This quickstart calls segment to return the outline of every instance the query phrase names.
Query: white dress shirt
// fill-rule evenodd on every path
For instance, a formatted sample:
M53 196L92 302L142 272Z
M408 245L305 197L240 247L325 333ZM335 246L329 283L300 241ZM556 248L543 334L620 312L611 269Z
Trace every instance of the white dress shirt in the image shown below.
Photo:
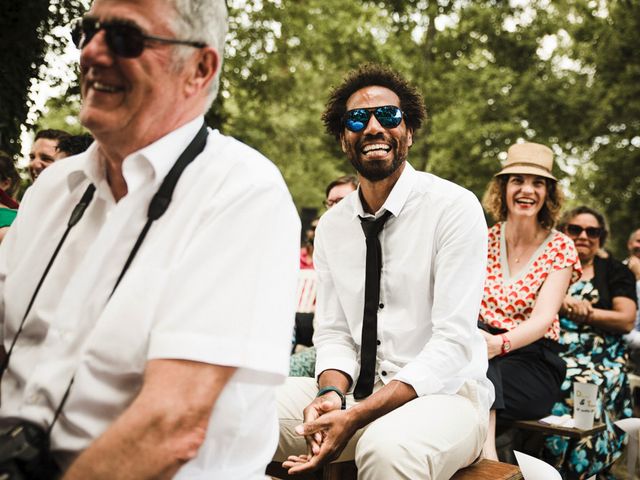
M388 209L392 214L379 236L382 249L381 289L378 316L377 380L387 383L394 379L410 384L419 396L434 394L455 394L467 380L475 379L484 390L487 411L493 400L493 389L486 377L488 348L477 327L478 314L486 268L487 229L481 207L472 193L452 183L427 173L415 171L408 163L376 217ZM364 213L358 190L323 215L316 230L314 261L319 280L314 341L317 348L316 375L327 369L337 369L349 375L355 384L359 374L360 349L363 318L366 246L359 216L372 216Z
M71 211L91 181L97 187L94 199L60 251L28 317L2 380L2 416L20 416L47 426L73 374L76 381L52 435L52 448L65 464L106 430L133 400L141 387L146 362L151 359L184 359L238 368L216 403L209 424L207 437L196 458L182 467L176 478L264 478L264 466L269 462L277 443L278 429L273 388L286 378L295 304L300 223L290 195L277 168L256 151L216 131L210 131L205 149L183 173L167 212L152 225L136 257L112 298L108 297L146 220L147 207L162 179L201 126L201 116L154 143L128 156L122 166L129 193L116 203L109 188L96 143L83 154L60 161L45 170L25 196L18 215L0 249L0 312L2 339L8 350L38 281L64 231Z

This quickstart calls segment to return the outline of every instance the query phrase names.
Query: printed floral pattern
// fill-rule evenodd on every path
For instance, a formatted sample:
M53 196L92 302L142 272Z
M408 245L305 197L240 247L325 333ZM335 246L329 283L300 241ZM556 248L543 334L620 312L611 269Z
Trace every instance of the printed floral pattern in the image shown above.
M538 256L529 262L528 266L513 279L505 279L505 273L508 267L501 265L501 236L504 223L497 223L489 231L487 273L480 313L480 320L492 327L507 330L511 330L531 316L540 288L549 274L573 265L572 282L576 281L580 278L581 270L576 249L572 241L562 233L553 231L542 250L537 250ZM544 336L556 342L559 338L559 321L557 316Z
M316 350L315 347L310 347L290 356L290 369L289 376L296 377L315 377Z
M627 355L626 346L621 335L609 334L585 324L577 324L565 318L560 319L562 332L560 343L567 346L567 351L561 354L567 364L567 371L565 380L561 387L563 400L555 404L552 410L553 415L573 414L572 387L574 381L595 383L600 387L596 409L596 419L605 423L606 430L596 435L578 441L556 436L545 438L544 460L558 467L565 478L584 479L599 473L603 476L608 476L603 471L619 458L623 450L625 435L613 422L620 418L628 418L632 416L632 405L626 370ZM574 297L594 301L600 296L590 281L580 281L570 287L570 294Z

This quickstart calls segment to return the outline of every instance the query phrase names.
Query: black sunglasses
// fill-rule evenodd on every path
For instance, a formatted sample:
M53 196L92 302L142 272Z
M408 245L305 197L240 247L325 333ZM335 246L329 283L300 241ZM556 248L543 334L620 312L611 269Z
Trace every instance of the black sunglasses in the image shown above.
M592 239L596 239L600 238L603 230L601 227L588 227L584 228L578 225L572 224L566 224L566 233L573 237L579 237L584 230L588 238Z
M89 43L98 31L103 30L105 31L106 42L110 50L117 56L125 58L134 58L141 55L145 47L146 41L151 41L169 44L185 45L197 48L202 48L206 46L206 43L194 41L181 40L163 37L147 35L136 24L123 20L114 20L102 22L94 18L86 17L73 22L71 33L72 39L77 48L81 49Z
M397 127L402 121L404 114L400 108L392 105L385 106L353 109L346 112L344 116L344 124L347 129L353 132L359 132L365 129L368 124L372 114L373 114L381 126L388 129Z

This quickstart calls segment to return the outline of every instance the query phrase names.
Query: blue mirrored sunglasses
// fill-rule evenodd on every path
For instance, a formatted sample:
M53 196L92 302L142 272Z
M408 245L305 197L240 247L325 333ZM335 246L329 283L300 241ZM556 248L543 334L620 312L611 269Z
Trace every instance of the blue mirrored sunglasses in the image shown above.
M346 112L344 116L344 124L347 129L353 132L359 132L365 129L368 124L372 114L373 114L381 126L388 129L397 127L402 121L404 114L400 108L392 105L384 106L353 109Z

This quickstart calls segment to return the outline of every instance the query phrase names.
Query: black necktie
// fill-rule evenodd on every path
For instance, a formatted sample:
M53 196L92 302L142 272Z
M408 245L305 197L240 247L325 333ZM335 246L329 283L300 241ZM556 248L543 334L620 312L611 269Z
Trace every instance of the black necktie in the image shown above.
M360 373L354 392L354 398L359 399L365 398L372 393L375 375L377 346L377 314L380 292L380 280L382 265L382 255L380 242L378 236L392 212L387 211L374 221L360 217L362 227L366 240L366 262L364 308L362 331Z

